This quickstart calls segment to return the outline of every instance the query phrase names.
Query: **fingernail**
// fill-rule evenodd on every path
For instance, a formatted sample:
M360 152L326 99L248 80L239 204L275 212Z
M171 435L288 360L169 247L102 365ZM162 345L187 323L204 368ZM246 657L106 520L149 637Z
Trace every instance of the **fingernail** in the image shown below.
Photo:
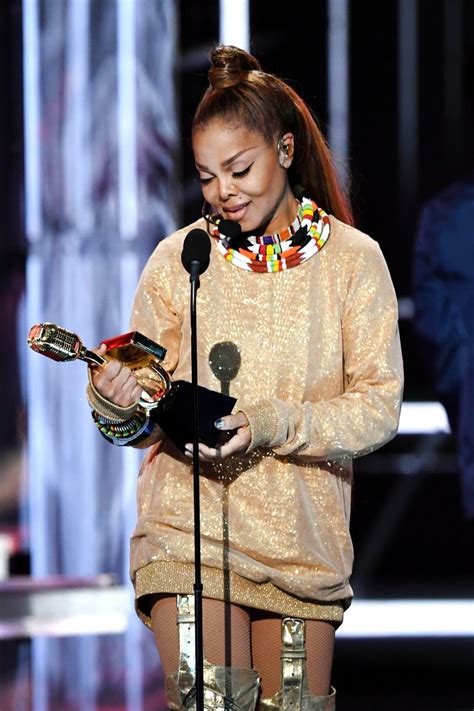
M223 429L224 427L224 421L221 417L214 422L214 426L218 429Z
M188 452L192 453L193 449L193 446L190 444L185 444L185 450Z

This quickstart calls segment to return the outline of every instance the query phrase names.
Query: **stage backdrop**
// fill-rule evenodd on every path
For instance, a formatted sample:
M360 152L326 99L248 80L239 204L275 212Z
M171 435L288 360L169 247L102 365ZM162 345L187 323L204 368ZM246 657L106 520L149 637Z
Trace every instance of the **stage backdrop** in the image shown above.
M42 0L24 0L24 52L26 191L25 218L28 242L26 326L48 320L77 332L89 348L127 329L134 288L145 260L158 240L174 229L174 174L176 134L173 78L176 26L173 0ZM35 640L33 648L34 711L128 708L132 711L158 708L161 674L152 634L136 620L128 574L128 540L135 521L135 485L141 452L113 447L102 440L94 427L85 398L86 365L79 362L59 364L30 351L26 354L28 427L28 535L34 575L88 576L111 572L130 589L130 624L125 636Z

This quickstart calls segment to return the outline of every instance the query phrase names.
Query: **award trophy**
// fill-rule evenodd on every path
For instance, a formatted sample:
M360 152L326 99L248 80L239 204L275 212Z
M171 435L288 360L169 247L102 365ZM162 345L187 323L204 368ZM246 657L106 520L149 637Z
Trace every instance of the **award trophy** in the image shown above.
M131 369L142 389L138 406L148 412L153 421L157 423L174 444L183 452L185 444L193 441L193 401L192 384L184 380L172 381L170 376L160 363L166 355L166 349L137 331L128 332L103 341L106 351L103 357L86 348L78 335L53 323L42 323L31 326L27 341L31 349L60 363L78 359L87 362L90 366L98 367L111 360L116 360ZM199 427L199 440L211 447L215 447L222 435L214 426L214 420L231 413L237 399L198 385L200 418Z

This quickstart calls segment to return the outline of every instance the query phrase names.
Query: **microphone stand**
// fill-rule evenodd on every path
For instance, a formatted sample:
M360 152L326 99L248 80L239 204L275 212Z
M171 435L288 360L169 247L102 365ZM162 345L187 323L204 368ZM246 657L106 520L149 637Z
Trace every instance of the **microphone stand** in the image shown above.
M200 491L199 468L199 454L198 450L199 434L198 378L197 351L197 330L196 313L197 291L200 285L199 278L200 262L192 259L190 272L191 294L190 300L191 318L191 356L194 430L193 435L193 480L194 526L195 570L194 595L195 603L195 641L196 675L195 683L196 691L196 711L204 711L203 651L202 593L203 589L201 578L201 551L200 528Z

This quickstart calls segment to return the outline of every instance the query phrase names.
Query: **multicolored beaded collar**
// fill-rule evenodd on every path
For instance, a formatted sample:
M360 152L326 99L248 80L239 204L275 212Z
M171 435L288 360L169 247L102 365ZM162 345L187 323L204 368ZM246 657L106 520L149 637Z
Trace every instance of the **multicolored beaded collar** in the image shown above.
M211 235L216 239L217 247L226 260L243 269L258 272L279 272L293 267L307 260L322 249L330 235L330 225L329 216L309 198L302 198L299 204L298 213L293 223L286 229L279 233L261 236L252 236L244 235L237 239L228 237L219 232L219 224L220 220L218 216L207 217Z

